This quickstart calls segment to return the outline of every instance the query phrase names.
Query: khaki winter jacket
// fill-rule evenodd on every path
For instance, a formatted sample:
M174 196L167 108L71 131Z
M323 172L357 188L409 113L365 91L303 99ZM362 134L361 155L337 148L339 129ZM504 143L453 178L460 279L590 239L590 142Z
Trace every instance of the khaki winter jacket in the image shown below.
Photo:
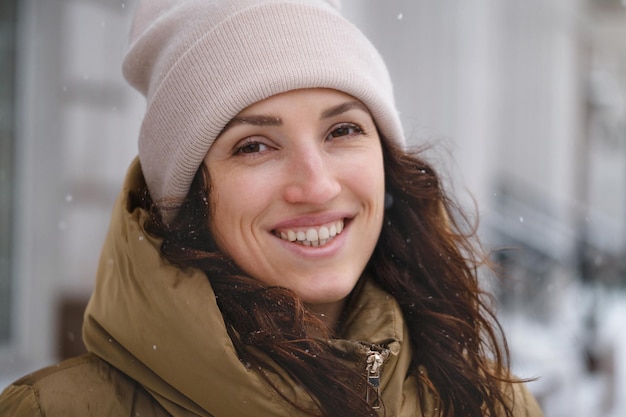
M170 416L177 417L200 416L228 417L235 416L302 416L299 412L278 395L267 383L240 361L228 336L211 287L205 275L199 271L183 271L169 264L159 254L159 242L142 229L147 216L140 208L132 207L133 195L144 183L139 164L136 160L129 171L122 193L115 206L110 227L102 253L94 292L86 311L83 335L89 354L36 372L14 383L0 395L0 417L11 417ZM411 357L411 349L401 311L394 298L366 279L360 290L346 324L344 338L328 341L332 348L345 357L349 366L363 367L367 348L374 345L386 346L390 353L383 365L381 376L381 392L387 416L421 416L415 378L406 376ZM266 371L272 380L290 400L308 409L313 407L311 397L278 368ZM523 385L515 385L515 417L538 417L542 415L535 401Z

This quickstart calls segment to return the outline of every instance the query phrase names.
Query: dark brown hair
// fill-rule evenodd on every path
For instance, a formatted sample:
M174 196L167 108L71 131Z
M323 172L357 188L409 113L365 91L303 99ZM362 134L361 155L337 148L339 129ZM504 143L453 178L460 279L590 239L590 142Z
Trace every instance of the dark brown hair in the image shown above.
M367 269L375 281L399 302L408 326L414 353L410 370L418 380L418 396L423 405L431 395L435 398L440 416L482 416L485 411L490 415L512 416L512 406L505 389L512 381L508 373L508 349L499 325L479 287L477 269L483 262L483 257L475 242L475 230L463 213L445 194L438 175L417 153L406 153L382 139L387 192L394 201L386 210L382 232ZM228 258L220 253L209 231L210 203L210 180L204 165L198 172L174 222L166 226L160 220L159 209L152 203L146 190L142 205L153 213L148 231L163 238L162 256L183 268L194 267L205 271L213 287L230 336L243 362L248 364L271 384L264 371L278 365L298 384L306 388L320 410L301 410L313 415L377 416L377 412L365 401L364 387L355 388L351 382L363 375L363 368L353 369L338 359L328 346L310 337L311 332L328 332L324 324L310 313L297 295L285 288L269 287L247 276ZM260 349L268 359L251 353L251 348Z

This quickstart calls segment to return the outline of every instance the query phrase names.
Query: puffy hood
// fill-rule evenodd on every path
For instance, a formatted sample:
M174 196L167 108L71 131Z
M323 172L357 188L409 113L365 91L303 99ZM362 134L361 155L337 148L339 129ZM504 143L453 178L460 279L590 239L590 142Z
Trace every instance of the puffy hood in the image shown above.
M143 226L148 217L146 212L132 204L138 190L145 185L139 162L135 160L129 170L120 196L115 204L109 230L103 247L94 291L85 314L83 335L87 349L136 380L149 391L160 404L174 416L257 416L261 415L284 416L298 416L298 412L275 393L273 389L254 372L241 363L228 335L211 286L205 274L198 270L183 271L164 260L159 254L160 240L146 233ZM356 351L365 345L384 344L392 351L384 366L381 385L387 415L404 416L420 415L414 378L405 379L411 356L408 340L402 341L407 332L403 323L401 310L394 299L372 283L366 280L355 301L344 332L345 339L327 341L341 351ZM270 376L293 401L306 407L312 404L308 395L293 384L289 377L280 371Z

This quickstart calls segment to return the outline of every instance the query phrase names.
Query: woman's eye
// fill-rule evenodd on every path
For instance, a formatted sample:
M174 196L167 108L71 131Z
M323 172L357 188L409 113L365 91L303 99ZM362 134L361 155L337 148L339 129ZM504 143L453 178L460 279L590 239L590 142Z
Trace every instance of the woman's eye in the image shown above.
M264 144L259 142L247 142L235 148L234 154L250 154L262 152L269 148Z
M331 131L328 138L335 138L354 135L363 133L362 129L358 126L354 124L342 124Z

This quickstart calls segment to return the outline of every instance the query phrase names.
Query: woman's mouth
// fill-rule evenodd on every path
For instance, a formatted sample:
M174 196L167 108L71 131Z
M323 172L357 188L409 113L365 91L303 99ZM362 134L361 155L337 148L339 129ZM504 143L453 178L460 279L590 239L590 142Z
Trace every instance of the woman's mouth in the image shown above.
M324 246L343 231L344 227L344 220L340 220L329 224L317 227L298 228L294 228L275 230L274 234L283 240L306 246L311 246L315 247Z

